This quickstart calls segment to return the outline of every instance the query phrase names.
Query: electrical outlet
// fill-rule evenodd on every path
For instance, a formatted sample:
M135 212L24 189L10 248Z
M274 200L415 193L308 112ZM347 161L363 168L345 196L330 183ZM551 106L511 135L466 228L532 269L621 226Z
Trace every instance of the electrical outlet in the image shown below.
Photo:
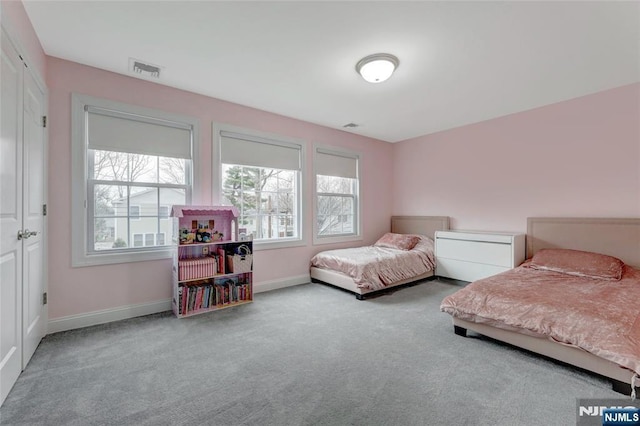
M207 247L203 247L202 250L203 255L208 255L209 251L209 248Z

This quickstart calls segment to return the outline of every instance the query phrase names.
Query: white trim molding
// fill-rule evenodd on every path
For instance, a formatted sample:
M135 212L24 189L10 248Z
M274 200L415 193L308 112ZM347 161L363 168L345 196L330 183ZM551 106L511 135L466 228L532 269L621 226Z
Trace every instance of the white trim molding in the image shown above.
M302 284L310 283L310 273L302 275L273 280L259 282L254 284L254 288L253 290L254 294L259 293L265 292L282 288L290 287Z
M48 334L75 329L117 321L171 310L171 300L167 299L146 303L122 306L114 308L102 310L67 316L54 319L48 321Z

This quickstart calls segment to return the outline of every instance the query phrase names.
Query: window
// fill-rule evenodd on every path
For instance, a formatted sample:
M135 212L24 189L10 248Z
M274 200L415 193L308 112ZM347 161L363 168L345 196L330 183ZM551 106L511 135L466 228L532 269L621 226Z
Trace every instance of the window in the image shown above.
M221 126L213 131L219 140L220 184L221 198L239 209L239 227L246 229L248 235L252 235L257 247L265 248L298 245L302 242L301 219L301 193L303 146L300 142L287 141L271 136L266 136L242 129L236 129L229 126Z
M315 190L314 208L315 212L314 231L314 243L325 243L360 239L359 200L360 187L359 172L359 154L316 147L314 156Z
M159 217L162 219L169 219L170 207L165 205L161 205L159 208Z
M156 245L160 246L164 246L166 244L165 241L165 235L167 235L163 232L164 233L160 233L156 234Z
M140 219L140 206L138 205L130 205L129 210L129 217L132 219Z
M134 236L132 237L133 241L133 247L142 247L143 245L143 234L137 233L132 235Z
M160 239L155 236L172 232L169 217L170 205L191 203L193 167L193 143L197 126L193 119L80 95L73 95L73 207L73 222L87 225L73 228L73 265L78 266L154 259L170 257L170 252L165 245L165 238Z

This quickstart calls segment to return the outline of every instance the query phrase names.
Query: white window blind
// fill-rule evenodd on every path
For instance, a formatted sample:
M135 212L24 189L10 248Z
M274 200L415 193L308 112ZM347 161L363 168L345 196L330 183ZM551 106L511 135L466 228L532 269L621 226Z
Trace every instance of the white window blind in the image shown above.
M315 164L316 170L316 174L320 175L329 176L341 177L354 179L358 179L358 157L355 155L350 155L346 153L332 151L319 148L316 151Z
M191 159L191 128L185 126L184 124L144 117L113 112L99 108L87 106L89 140L88 145L89 149L122 152L178 158Z
M221 156L221 162L225 164L230 164L288 170L301 170L301 146L293 144L228 132L220 132Z

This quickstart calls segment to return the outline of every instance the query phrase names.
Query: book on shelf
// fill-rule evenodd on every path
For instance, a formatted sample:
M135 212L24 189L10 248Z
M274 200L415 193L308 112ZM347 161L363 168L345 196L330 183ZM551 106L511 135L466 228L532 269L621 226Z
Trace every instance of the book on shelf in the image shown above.
M208 285L204 287L203 300L202 304L202 308L205 309L209 307L209 299L210 285L209 287Z
M218 271L221 275L226 273L225 262L225 251L222 247L218 247L217 249L218 259Z

